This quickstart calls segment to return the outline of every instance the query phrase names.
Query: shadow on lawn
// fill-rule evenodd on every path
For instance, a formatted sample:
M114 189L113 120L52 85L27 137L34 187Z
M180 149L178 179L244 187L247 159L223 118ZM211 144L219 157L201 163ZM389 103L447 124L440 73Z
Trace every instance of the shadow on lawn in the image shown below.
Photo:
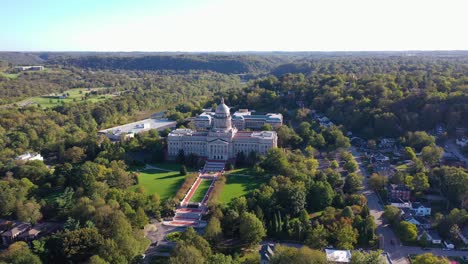
M169 179L178 177L182 177L181 176L179 173L175 173L172 175L168 175L163 177L157 178L154 179L156 180ZM183 177L184 179L181 180L185 180L185 178L186 177Z
M261 178L259 178L252 176L235 176L231 175L227 177L226 185L233 184L242 184L247 192L253 191L254 190L259 187L259 185L265 182L266 182L266 180Z

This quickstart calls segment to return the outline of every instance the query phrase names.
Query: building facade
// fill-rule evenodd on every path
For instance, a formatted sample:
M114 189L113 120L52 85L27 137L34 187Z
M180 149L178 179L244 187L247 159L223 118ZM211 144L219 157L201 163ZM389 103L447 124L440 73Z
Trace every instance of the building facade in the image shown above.
M216 109L215 114L203 114L195 119L195 124L198 130L184 129L177 129L171 132L167 137L168 149L168 157L174 160L181 151L186 155L193 154L213 160L227 160L236 158L237 154L241 152L247 154L253 151L261 154L265 154L269 148L277 147L277 134L273 131L243 131L235 126L231 117L229 108L222 99L221 103Z
M261 128L266 124L270 125L275 129L281 126L283 122L283 118L282 114L276 113L268 113L264 115L255 115L253 111L249 111L248 109L240 109L234 113L231 118L232 126L240 130L250 129L257 130ZM210 111L206 111L201 114L195 118L194 122L196 130L208 130L213 128L215 120L216 113Z

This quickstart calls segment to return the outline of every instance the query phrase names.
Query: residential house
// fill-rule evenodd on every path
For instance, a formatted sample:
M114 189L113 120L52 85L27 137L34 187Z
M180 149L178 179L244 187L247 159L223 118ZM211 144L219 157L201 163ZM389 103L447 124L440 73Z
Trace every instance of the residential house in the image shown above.
M330 263L350 263L351 261L351 252L348 250L339 250L329 249L325 249L325 252L327 260Z
M422 203L418 202L414 202L412 205L411 209L411 213L416 216L430 216L431 214L431 208L423 205Z
M2 244L6 246L17 240L19 235L23 234L25 232L29 231L31 228L31 224L27 223L19 222L14 222L11 228L1 234L1 238Z
M411 191L406 185L402 184L389 184L387 188L389 200L392 201L409 201L410 199Z
M418 227L418 240L421 240L425 234L426 238L426 240L431 242L433 244L441 244L442 242L442 240L437 231L432 230L420 229Z
M275 246L274 244L265 244L267 245L262 245L262 246L259 252L260 256L260 264L266 264L270 263L271 258L274 254L274 250Z

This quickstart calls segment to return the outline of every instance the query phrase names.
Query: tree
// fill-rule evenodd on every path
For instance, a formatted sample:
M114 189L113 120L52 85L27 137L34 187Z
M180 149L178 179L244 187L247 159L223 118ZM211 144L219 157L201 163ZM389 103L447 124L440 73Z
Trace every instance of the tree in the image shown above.
M319 181L321 182L316 182L311 184L307 197L307 204L309 209L313 211L318 211L322 210L326 207L331 205L334 196L334 192L332 188L328 182L323 182Z
M171 257L169 261L170 264L202 264L205 262L205 258L197 248L195 247L182 242L177 243L177 244L172 256Z
M446 258L434 256L432 253L427 253L423 254L416 256L412 262L414 264L448 264L450 263Z
M269 124L264 124L261 128L260 130L263 131L272 131L274 130L272 126Z
M396 229L399 236L402 241L411 242L416 240L417 238L417 227L413 224L405 221L401 221L398 225Z
M209 222L205 230L204 235L205 238L214 245L221 239L222 235L221 223L220 222L218 218L214 217L212 217Z
M387 178L379 174L375 173L373 173L369 179L369 185L373 190L378 191L383 190L387 183Z
M383 216L390 224L394 226L399 222L400 218L400 209L394 206L388 205L389 206L385 206Z
M240 220L240 224L239 228L240 234L240 239L246 244L250 246L257 245L266 234L263 224L255 215L251 213L246 212L241 215Z
M17 204L16 213L17 216L19 221L29 222L34 225L35 224L42 218L42 215L40 211L41 207L40 203L39 205L35 200L28 200L23 203L21 202Z
M435 145L428 145L430 146L425 146L422 150L421 158L427 165L432 166L438 163L442 157L444 152L442 148Z
M78 163L82 162L85 155L84 149L79 147L73 146L75 147L70 148L65 151L64 156L65 161L72 163Z
M206 258L210 256L211 256L212 252L209 243L201 236L191 227L190 227L181 235L180 239L182 243L183 241L183 245L192 246L198 250L201 254L202 256Z
M181 165L180 168L180 175L185 176L187 173L187 169L185 165Z
M418 151L420 151L423 147L435 144L435 137L432 136L428 134L424 131L418 131L414 132L408 132L407 137L407 141L408 145L412 147Z
M278 174L282 174L284 175L287 171L289 167L289 162L288 162L286 154L283 149L279 148L272 148L267 151L267 152L264 159L261 164L261 167L266 171L272 172Z
M321 249L325 248L328 244L327 237L327 232L324 227L324 226L319 224L314 228L313 228L309 231L307 235L306 241L305 243L309 246L316 249Z
M376 251L363 252L359 251L354 251L351 258L351 264L383 264L387 263L381 254L382 254L382 251L378 250Z
M211 256L206 260L205 264L237 264L238 262L234 260L233 259L230 255L226 255L219 253L218 253Z
M0 253L0 263L23 264L40 264L42 263L39 257L31 252L30 248L26 242L15 242L8 247L4 252Z
M426 174L422 172L418 172L420 173L416 173L414 177L412 177L411 182L411 187L417 192L425 191L426 190L430 187L428 178Z
M296 248L277 245L275 248L275 253L271 258L270 263L273 264L293 263L304 264L326 264L327 260L325 254L320 251L311 249L307 247Z
M352 194L357 192L363 188L362 183L363 177L360 175L356 173L351 173L346 177L344 186L343 188L344 192Z
M333 234L337 242L336 247L340 249L353 249L355 244L357 243L357 236L358 238L357 230L352 227L351 225L342 223L335 230Z
M348 161L344 164L343 168L350 173L356 172L358 168L358 163L353 159Z

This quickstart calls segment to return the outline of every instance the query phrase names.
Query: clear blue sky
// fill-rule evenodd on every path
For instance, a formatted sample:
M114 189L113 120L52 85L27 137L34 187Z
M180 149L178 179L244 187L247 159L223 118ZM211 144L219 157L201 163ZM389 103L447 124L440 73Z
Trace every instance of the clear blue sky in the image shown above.
M468 1L462 0L299 0L122 0L0 0L0 18L2 29L0 36L0 51L208 51L283 50L287 51L302 50L320 51L337 50L425 50L468 49L467 21Z

